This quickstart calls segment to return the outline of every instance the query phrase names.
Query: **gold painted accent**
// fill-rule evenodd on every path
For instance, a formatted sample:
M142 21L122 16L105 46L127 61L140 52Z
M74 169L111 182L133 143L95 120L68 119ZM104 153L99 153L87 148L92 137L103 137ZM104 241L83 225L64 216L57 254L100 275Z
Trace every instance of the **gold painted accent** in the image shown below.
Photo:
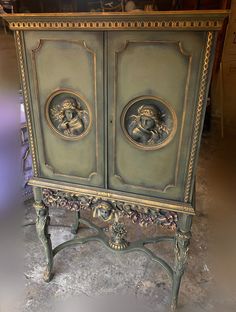
M95 204L94 205L93 216L94 218L97 217L101 219L102 221L107 222L118 219L118 216L111 203L106 201L102 201Z
M48 268L46 268L43 274L43 278L45 282L50 282L51 278L52 280L52 274L53 276L52 272L50 272Z
M122 240L122 242L117 243L111 240L110 239L108 243L110 247L111 248L117 251L126 249L129 245L129 244L126 240Z
M205 50L204 61L203 65L199 91L198 100L194 124L194 129L192 142L190 156L188 166L187 177L185 187L184 202L188 202L192 199L190 197L191 195L191 190L193 174L194 165L196 157L198 143L199 141L201 127L202 115L207 86L208 78L209 63L211 54L211 50L213 41L213 33L208 31L207 36L207 41Z
M117 220L115 220L112 224L109 229L110 231L110 238L108 244L110 247L111 248L115 250L123 250L127 248L129 244L126 239L125 239L127 235L127 231L124 223L121 223Z
M54 92L47 98L45 106L45 112L46 120L50 128L60 136L67 140L74 141L76 141L83 138L83 137L87 135L91 128L92 122L92 114L90 106L86 100L77 92L72 91L68 89L60 89ZM76 97L77 97L82 100L85 105L87 110L88 110L89 120L89 124L87 129L79 135L75 137L69 137L65 135L64 135L59 131L58 131L52 123L49 114L49 106L53 98L58 95L63 93L67 93L71 94Z
M42 202L35 201L33 204L33 207L37 210L45 208Z
M22 33L16 30L15 35L15 39L16 43L18 60L20 71L23 95L24 99L25 113L26 113L27 125L29 136L29 140L31 153L33 169L34 176L38 177L38 170L36 158L36 153L34 145L33 137L32 122L31 118L29 105L28 88L27 82L26 73L24 66L24 62L23 53L24 50L23 45Z
M83 22L69 22L71 23L63 22L38 22L34 23L30 22L13 22L9 23L10 29L14 30L18 29L23 30L31 30L36 28L37 30L46 29L64 30L67 29L96 29L105 30L109 29L113 30L132 29L170 29L174 28L181 29L193 29L211 28L218 29L222 27L222 22L218 21L211 21L197 20L195 21L139 21L132 22L134 21L100 22L91 22L87 21Z
M210 10L196 13L195 11L152 12L114 13L75 13L31 14L11 14L11 16L4 16L4 19L8 21L10 28L14 30L39 30L43 29L66 30L72 29L121 30L141 29L180 30L186 30L190 29L197 30L218 30L222 28L224 18L228 15L228 11L224 10L218 11Z
M140 149L147 150L156 150L161 148L167 145L173 138L176 132L177 128L177 117L175 112L171 105L162 99L158 97L154 96L140 96L130 101L124 108L121 115L121 125L123 132L128 140L130 142L136 146ZM169 136L159 144L158 142L157 144L150 146L145 146L144 144L140 144L138 143L133 139L131 137L128 133L125 126L125 119L127 111L129 110L131 106L137 102L146 99L152 99L160 102L165 106L167 107L171 114L173 122L173 127Z
M187 203L171 201L151 200L152 199L141 198L134 195L129 196L126 194L115 191L108 191L85 187L83 188L79 186L72 186L68 183L63 183L61 184L49 181L50 180L35 178L31 178L28 184L34 186L34 187L47 188L60 191L66 192L80 196L84 195L89 196L96 196L102 199L107 200L117 200L128 203L136 205L143 206L150 208L167 210L179 212L188 214L195 215L194 207L191 204Z

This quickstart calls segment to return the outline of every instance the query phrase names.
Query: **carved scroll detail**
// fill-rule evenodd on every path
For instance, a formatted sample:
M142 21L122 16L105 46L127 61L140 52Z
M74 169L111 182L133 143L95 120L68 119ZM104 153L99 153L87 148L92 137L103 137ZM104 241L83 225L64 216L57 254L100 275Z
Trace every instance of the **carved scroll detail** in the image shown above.
M52 245L50 237L50 235L48 232L48 225L49 227L50 219L48 209L41 201L39 202L36 201L34 204L34 207L36 211L37 216L36 221L36 228L39 240L40 240L44 248L46 256L46 268L44 274L44 279L47 283L51 280L53 275L52 270L53 262Z
M174 268L175 272L179 275L181 275L185 272L184 271L188 256L190 237L191 239L191 234L190 232L184 233L180 231L179 230L176 234L175 247L175 261Z
M69 210L74 211L88 210L92 211L94 217L98 217L104 221L118 221L120 217L125 217L129 218L132 222L140 225L141 226L147 226L153 224L159 224L173 229L176 228L177 217L177 213L173 212L165 212L167 211L153 209L133 204L126 203L122 201L110 200L105 200L101 198L93 196L86 196L77 194L67 193L61 191L57 191L48 189L44 189L43 194L44 202L46 206L51 206L61 208L65 208Z

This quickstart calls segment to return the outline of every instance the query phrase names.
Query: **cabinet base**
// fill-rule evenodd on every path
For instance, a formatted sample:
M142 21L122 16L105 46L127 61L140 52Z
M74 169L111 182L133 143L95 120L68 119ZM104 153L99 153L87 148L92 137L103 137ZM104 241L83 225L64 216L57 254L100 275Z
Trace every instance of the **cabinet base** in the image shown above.
M80 238L76 237L57 246L53 250L53 257L60 251L65 248L74 245L80 244L84 244L91 241L95 241L103 243L108 249L114 252L126 253L134 251L139 251L145 253L151 260L156 262L160 264L164 268L171 279L173 279L173 270L168 263L159 257L155 255L152 251L148 249L145 245L150 244L154 244L159 243L164 241L166 242L170 242L174 243L176 237L172 236L161 236L149 238L145 238L145 239L132 242L128 242L123 239L119 242L114 240L114 238L110 238L105 234L103 229L97 226L93 223L87 219L81 217L80 223L97 232L96 235L92 235L87 237Z
M110 201L98 200L93 198L85 197L78 198L71 195L69 203L67 198L61 198L56 191L48 190L44 191L40 188L34 187L35 208L37 213L36 225L38 236L44 247L46 258L46 270L44 276L44 281L49 282L53 276L53 261L54 257L58 252L66 247L72 246L78 244L84 244L91 241L97 241L103 243L106 247L114 252L127 253L127 252L138 251L145 253L149 258L162 266L172 281L172 285L171 306L173 311L177 306L177 302L181 279L184 272L188 254L188 248L191 235L190 231L191 229L192 216L184 214L180 214L177 223L177 231L175 236L163 236L148 238L132 242L127 242L125 238L127 233L125 225L119 221L123 217L130 217L136 210L135 220L141 220L141 225L158 224L158 211L146 210L141 207L130 207L129 205L124 207L124 203L114 203ZM79 229L80 224L83 224L89 228L95 230L97 234L81 238L76 236L72 239L57 246L53 249L48 231L48 227L50 222L49 211L49 206L57 206L58 202L64 205L70 205L76 213L76 221L72 228L75 234ZM175 258L174 265L170 266L165 260L155 254L148 248L147 244L156 244L161 242L172 242L174 245L174 252ZM88 220L80 217L80 211L84 209L90 209L94 217L98 217L104 221L110 221L109 231L111 235L107 235L104 230ZM142 220L146 221L143 224ZM56 201L52 200L56 198Z

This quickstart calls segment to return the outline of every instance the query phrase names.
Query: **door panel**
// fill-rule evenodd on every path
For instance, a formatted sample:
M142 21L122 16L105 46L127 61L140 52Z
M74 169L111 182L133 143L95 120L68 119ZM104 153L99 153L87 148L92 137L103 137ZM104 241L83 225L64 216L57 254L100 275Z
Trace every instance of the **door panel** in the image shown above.
M98 126L98 120L103 124L104 109L103 104L103 34L92 32L68 32L46 31L32 32L25 32L25 40L30 86L32 97L32 107L35 126L35 134L38 147L38 155L40 166L40 173L42 177L89 185L104 186L104 165L103 161L104 149L104 134L103 127Z
M198 32L133 32L109 32L108 51L108 61L109 65L108 74L108 95L109 137L108 141L109 155L109 166L108 185L112 189L177 200L183 200L183 186L189 152L189 143L196 100L197 89L202 59L202 52L205 40L205 34Z

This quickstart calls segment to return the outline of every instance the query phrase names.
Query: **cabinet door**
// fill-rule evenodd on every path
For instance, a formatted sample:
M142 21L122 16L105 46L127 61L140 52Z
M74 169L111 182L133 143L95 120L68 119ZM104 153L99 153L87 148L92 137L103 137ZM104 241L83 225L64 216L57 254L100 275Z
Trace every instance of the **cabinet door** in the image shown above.
M109 170L108 179L108 184L111 189L176 200L182 200L190 150L190 144L193 128L193 120L195 112L199 87L199 80L203 58L206 36L205 32L134 31L126 32L109 32L108 53L109 72L108 77L108 105L109 109L108 116L109 120L108 127Z
M103 157L104 153L103 108L103 34L98 32L60 31L26 31L24 35L25 50L30 83L31 107L34 126L34 137L37 150L37 156L41 177L94 186L104 186L104 166Z

